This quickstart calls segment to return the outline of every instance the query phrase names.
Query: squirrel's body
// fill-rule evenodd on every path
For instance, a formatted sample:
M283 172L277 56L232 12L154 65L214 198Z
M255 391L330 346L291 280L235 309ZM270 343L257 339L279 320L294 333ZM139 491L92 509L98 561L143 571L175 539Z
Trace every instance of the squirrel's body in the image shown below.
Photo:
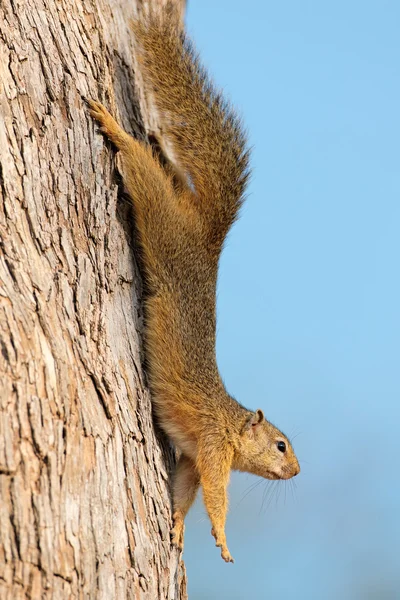
M219 258L226 235L240 208L248 174L248 156L240 123L232 110L215 91L179 25L179 21L170 8L162 18L152 15L144 24L136 23L133 28L139 45L144 78L151 88L162 123L163 133L172 145L177 165L161 166L151 149L132 138L122 130L101 104L91 101L91 115L101 123L101 130L121 153L123 180L133 202L140 241L147 290L145 338L147 369L155 412L161 426L181 451L174 482L174 517L173 540L179 547L183 546L183 520L201 484L205 504L213 526L212 532L225 560L232 560L226 544L224 529L227 509L227 486L231 468L246 471L272 479L286 479L299 473L298 462L286 437L264 418L261 411L252 412L242 406L227 393L218 371L215 352L216 320L216 285Z

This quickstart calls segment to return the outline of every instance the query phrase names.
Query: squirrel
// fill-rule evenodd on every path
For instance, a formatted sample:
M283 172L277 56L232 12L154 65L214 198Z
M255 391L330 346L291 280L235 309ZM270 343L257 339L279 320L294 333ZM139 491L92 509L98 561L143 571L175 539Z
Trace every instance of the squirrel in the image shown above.
M145 349L148 378L155 415L160 425L180 452L173 480L173 524L171 539L173 545L183 549L184 519L201 485L206 509L212 525L211 532L225 562L233 562L226 540L227 488L231 470L245 471L268 479L288 479L300 473L299 464L289 439L265 418L262 410L250 411L237 402L225 389L216 363L216 290L218 263L225 238L240 209L249 174L249 153L240 119L212 83L171 4L162 14L151 13L141 22L131 23L139 49L139 59L145 82L150 86L161 122L163 139L173 146L174 161L163 161L150 145L134 139L121 128L101 103L89 99L90 115L100 124L100 130L120 153L121 171L125 186L133 204L147 292L145 303Z

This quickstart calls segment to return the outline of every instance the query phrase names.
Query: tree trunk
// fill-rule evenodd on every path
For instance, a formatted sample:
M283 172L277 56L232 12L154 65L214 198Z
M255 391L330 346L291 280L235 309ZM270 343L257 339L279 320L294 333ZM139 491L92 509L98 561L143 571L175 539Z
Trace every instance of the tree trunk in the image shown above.
M92 97L104 102L127 130L142 137L154 117L145 106L145 94L136 68L133 37L128 22L148 7L144 0L0 0L0 599L181 599L186 598L185 571L178 552L170 546L171 511L168 479L174 456L153 426L150 399L142 369L141 329L142 325L141 286L136 262L130 204L119 193L114 174L114 158L89 116L82 97Z

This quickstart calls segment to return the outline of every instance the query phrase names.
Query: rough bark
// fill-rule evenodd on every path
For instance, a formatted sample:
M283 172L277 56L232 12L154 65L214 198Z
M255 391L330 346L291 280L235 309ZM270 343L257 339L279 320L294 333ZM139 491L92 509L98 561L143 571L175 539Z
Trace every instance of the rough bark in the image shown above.
M114 174L114 157L88 116L82 97L94 97L104 102L128 130L142 137L151 119L135 64L134 42L128 21L147 8L140 0L0 0L0 599L75 599L186 599L185 572L178 552L170 547L169 532L171 521L168 473L174 458L153 428L150 399L142 369L141 329L142 321L140 276L137 269L130 205L120 196Z

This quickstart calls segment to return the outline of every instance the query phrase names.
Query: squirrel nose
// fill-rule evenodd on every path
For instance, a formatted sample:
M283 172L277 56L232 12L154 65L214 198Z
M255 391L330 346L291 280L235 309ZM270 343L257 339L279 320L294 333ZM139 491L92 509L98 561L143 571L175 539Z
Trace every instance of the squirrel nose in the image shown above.
M293 476L297 476L300 472L300 467L298 466L295 471Z

